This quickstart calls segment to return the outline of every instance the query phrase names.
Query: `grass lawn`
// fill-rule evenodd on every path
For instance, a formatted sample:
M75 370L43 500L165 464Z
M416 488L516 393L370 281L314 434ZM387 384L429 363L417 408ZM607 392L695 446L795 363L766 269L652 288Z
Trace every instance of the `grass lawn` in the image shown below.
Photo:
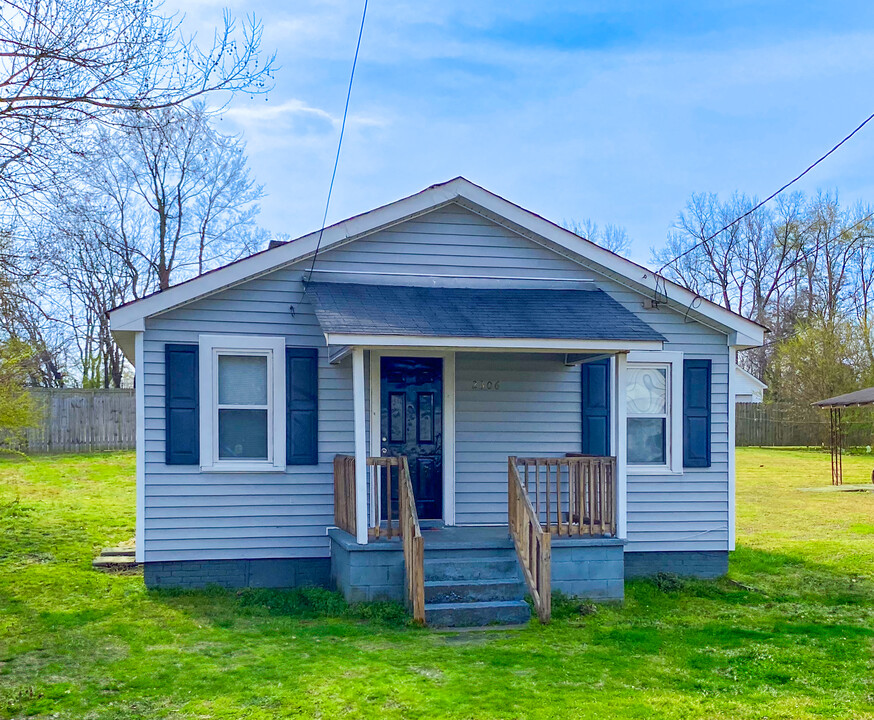
M737 551L732 556L729 577L715 582L629 582L625 605L585 613L586 608L559 602L554 623L518 631L450 635L409 627L392 607L348 608L330 592L159 593L145 591L140 575L104 575L89 568L98 549L132 537L134 528L133 454L55 457L0 462L0 717L103 718L538 718L874 718L874 493L802 493L798 488L828 484L829 455L803 451L743 449L738 452ZM874 462L871 456L846 459L847 482L866 482Z

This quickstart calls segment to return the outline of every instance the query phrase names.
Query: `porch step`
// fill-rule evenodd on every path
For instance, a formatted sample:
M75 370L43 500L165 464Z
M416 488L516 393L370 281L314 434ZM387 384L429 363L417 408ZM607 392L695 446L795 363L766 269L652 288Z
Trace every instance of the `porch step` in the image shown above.
M92 560L92 566L94 569L106 572L113 572L131 570L139 566L135 557L135 548L132 540L120 544L119 546L111 548L105 548L101 551L100 555Z
M135 557L119 555L110 555L108 556L102 555L92 560L92 565L95 569L102 570L121 570L132 569L138 566Z
M430 558L426 544L425 559L425 580L442 581L460 581L521 579L521 574L515 554L511 555L489 555L485 557L468 557L464 551L456 552L457 557L446 557Z
M101 552L101 557L135 557L135 548L128 548L118 547L116 548L104 548Z
M453 604L493 601L514 601L523 598L525 593L524 584L514 579L488 579L484 580L445 580L437 581L431 580L425 582L425 603Z
M495 624L514 625L527 623L530 618L530 610L528 604L523 600L510 600L508 601L448 602L444 603L427 603L425 607L426 622L429 626L444 627L461 627L484 626Z

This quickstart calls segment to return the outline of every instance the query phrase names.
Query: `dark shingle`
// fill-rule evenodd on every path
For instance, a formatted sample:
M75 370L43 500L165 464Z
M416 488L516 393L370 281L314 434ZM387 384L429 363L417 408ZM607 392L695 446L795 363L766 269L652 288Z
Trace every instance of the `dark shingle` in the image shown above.
M318 321L325 332L339 334L401 335L500 338L635 340L664 341L664 337L601 290L470 288L444 288L312 282L308 287Z

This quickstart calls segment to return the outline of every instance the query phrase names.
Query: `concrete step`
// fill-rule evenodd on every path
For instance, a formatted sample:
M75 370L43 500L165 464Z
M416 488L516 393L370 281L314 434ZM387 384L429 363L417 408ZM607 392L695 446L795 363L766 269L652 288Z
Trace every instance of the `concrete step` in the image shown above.
M104 548L101 552L102 557L114 556L125 557L135 557L135 548L117 548Z
M507 547L496 547L492 546L484 547L458 547L460 546L447 547L434 544L425 543L425 550L427 557L434 559L511 559L516 557L515 549L511 546Z
M105 556L101 555L92 561L92 565L95 569L104 570L119 570L132 569L138 566L134 557L130 556Z
M521 579L521 574L516 557L490 556L478 558L468 558L462 554L460 558L431 558L426 549L425 561L425 581L474 580L499 579L500 580Z
M530 619L530 610L528 604L523 600L509 600L511 601L425 603L426 624L433 627L464 627L483 626L495 624L508 625L517 625L527 623Z
M521 600L525 594L525 584L515 579L485 579L487 580L461 581L456 580L440 581L425 581L425 599L427 603L466 603L488 601L498 601Z

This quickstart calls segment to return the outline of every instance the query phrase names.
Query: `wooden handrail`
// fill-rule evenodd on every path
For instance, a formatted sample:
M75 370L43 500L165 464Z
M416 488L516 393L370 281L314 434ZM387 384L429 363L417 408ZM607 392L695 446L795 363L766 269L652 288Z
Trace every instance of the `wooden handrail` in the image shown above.
M354 456L345 455L336 455L333 462L334 488L334 524L339 528L355 536L357 525L356 516L355 463Z
M510 457L508 463L508 524L523 572L541 624L549 622L551 617L551 535L543 529L516 467L516 458Z
M408 606L416 622L425 624L424 573L424 542L418 517L407 458L403 457L367 457L367 466L374 469L369 472L370 515L368 533L371 538L386 537L390 539L399 535L402 540L405 571L405 592ZM354 536L356 529L355 458L347 455L337 455L334 459L334 524ZM397 514L392 507L393 468L398 468L396 473L398 495ZM381 512L383 480L387 502L385 528L381 522Z
M425 625L424 568L424 541L419 522L411 481L407 457L401 456L399 468L399 526L403 547L405 570L407 604L415 622Z
M548 533L560 536L614 536L616 532L616 459L612 457L580 456L553 458L520 457L512 458L526 493L532 500L536 516L545 526Z

